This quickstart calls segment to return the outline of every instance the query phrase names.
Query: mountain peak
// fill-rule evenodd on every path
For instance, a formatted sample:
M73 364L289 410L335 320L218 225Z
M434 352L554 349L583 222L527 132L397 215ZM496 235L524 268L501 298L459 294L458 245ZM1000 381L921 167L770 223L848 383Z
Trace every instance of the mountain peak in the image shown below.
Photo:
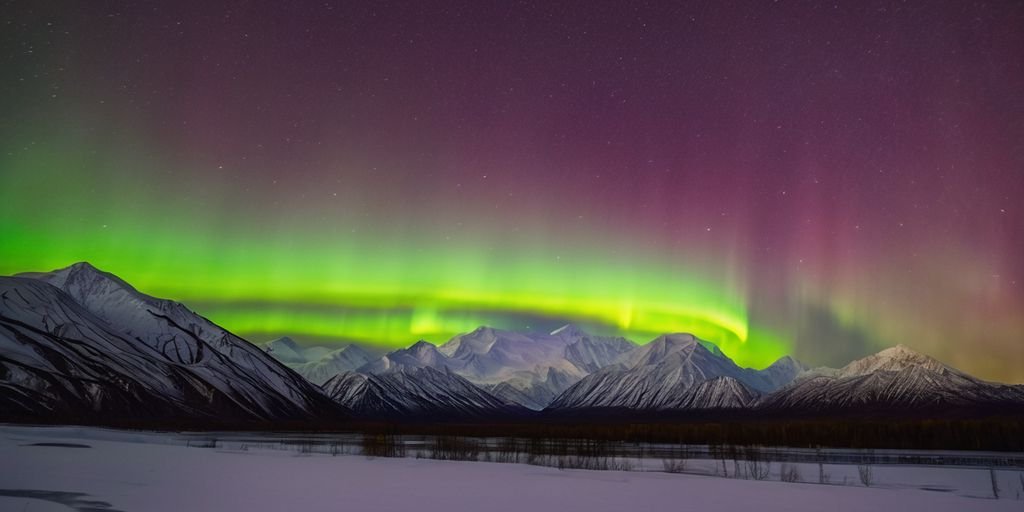
M693 354L699 352L706 352L699 340L691 334L680 333L661 335L645 345L642 345L635 350L625 353L621 361L632 367L661 364L670 356Z
M331 352L338 356L343 356L349 358L363 359L364 363L370 359L371 359L371 355L362 347L357 344L350 344Z
M457 354L478 353L486 353L497 339L502 332L489 326L480 326L469 333L458 335L449 340L438 348L445 356L452 357Z
M359 353L368 354L368 352L361 346L355 343L344 346L342 349L343 352L348 353Z
M882 350L875 354L875 357L888 360L901 361L920 364L928 362L931 358L920 353L902 344L899 344Z
M436 346L429 342L421 339L412 345L408 347L408 350L415 353L430 352L436 350Z
M291 348L297 348L297 343L291 338L287 336L283 336L267 343L267 345L273 346L282 345L287 346Z
M654 339L651 343L665 346L667 348L684 348L693 345L700 345L698 338L692 334L688 333L671 333L662 335Z
M807 366L802 363L791 356L785 355L776 360L770 365L766 369L774 368L779 369L789 368L801 370L807 370Z
M286 336L268 342L263 345L264 349L279 361L286 363L303 363L307 362L303 349L292 339Z
M117 281L125 286L130 287L128 284L113 274L102 270L85 261L81 261L60 269L54 270L48 273L55 276L63 275L65 276L78 275L93 276L105 278Z
M72 264L65 268L56 270L55 272L64 271L81 271L102 272L97 268L90 263L86 261L81 261Z
M77 302L88 301L94 303L99 300L104 301L111 300L118 302L126 300L144 304L148 307L168 308L171 301L144 294L127 282L116 275L102 270L85 261L81 261L63 268L53 270L49 272L33 272L18 274L18 276L40 280L61 289L72 296Z
M848 364L839 371L840 376L862 375L879 371L898 371L914 367L923 367L930 370L942 372L948 369L944 364L930 357L917 352L901 344L898 344Z
M921 356L921 354L906 346L902 344L897 344L897 345L882 350L877 354L884 354L894 356Z

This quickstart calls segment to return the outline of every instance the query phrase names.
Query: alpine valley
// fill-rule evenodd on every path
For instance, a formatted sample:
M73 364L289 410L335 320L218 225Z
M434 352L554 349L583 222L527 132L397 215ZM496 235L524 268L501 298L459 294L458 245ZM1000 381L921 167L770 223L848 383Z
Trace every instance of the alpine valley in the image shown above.
M356 345L333 349L304 346L286 337L258 346L238 337L177 302L148 296L115 276L82 262L56 271L0 277L0 422L190 425L335 425L354 420L441 420L484 421L625 416L658 418L813 417L876 414L916 417L953 417L983 413L1018 414L1024 410L1024 386L985 382L903 346L889 348L839 368L811 368L788 356L761 370L740 367L714 345L689 334L667 333L642 346L623 338L590 335L572 324L546 334L513 332L481 327L438 346L422 341L384 355Z

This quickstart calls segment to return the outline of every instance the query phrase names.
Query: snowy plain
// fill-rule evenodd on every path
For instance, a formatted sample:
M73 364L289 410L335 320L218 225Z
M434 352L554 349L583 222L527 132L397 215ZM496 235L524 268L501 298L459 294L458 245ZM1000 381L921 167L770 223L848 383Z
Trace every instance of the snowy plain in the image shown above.
M735 479L698 474L669 474L641 464L633 471L564 470L533 465L321 454L259 446L204 448L189 445L180 434L128 432L94 428L0 426L0 511L100 510L121 511L404 511L415 510L538 511L689 510L707 512L734 510L783 511L849 511L912 510L945 511L1024 510L1018 470L998 470L1003 499L992 499L988 470L907 466L875 467L875 487ZM850 479L849 468L830 466L833 480ZM691 471L713 471L714 461L692 461Z

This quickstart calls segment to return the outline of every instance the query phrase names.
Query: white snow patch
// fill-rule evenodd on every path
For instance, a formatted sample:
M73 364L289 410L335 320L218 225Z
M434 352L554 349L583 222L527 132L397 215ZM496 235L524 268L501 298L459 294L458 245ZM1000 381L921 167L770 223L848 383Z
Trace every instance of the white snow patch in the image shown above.
M677 510L681 509L711 512L722 510L853 511L906 510L951 511L974 510L1021 510L1021 501L971 498L948 493L902 488L870 488L747 480L648 472L562 470L518 464L483 463L298 454L287 451L260 449L236 451L181 446L179 434L134 433L95 429L0 427L0 490L32 490L87 493L88 499L106 502L115 510L178 511L184 510L313 511L357 510L362 511L456 510L516 511ZM59 509L38 499L0 497L0 510ZM33 446L29 444L59 440L84 444L91 448ZM1015 478L1015 470L1004 476Z

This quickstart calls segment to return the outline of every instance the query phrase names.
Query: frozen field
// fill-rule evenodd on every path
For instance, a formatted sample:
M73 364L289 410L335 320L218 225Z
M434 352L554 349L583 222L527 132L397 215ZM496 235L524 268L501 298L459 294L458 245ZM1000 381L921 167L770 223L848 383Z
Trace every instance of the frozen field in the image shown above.
M767 480L713 477L717 460L694 460L686 462L686 474L663 473L661 461L633 461L633 471L566 470L523 464L447 461L407 458L377 458L274 447L275 443L241 443L229 440L210 448L179 434L135 433L97 429L0 426L0 511L88 510L153 511L397 511L426 510L536 511L690 510L708 512L722 510L855 511L906 510L951 511L984 510L1024 510L1024 482L1018 469L997 470L1001 499L993 499L989 469L885 465L874 467L872 488L861 486L855 466L827 465L831 484L780 482L778 463ZM817 479L818 465L796 464L802 480Z

